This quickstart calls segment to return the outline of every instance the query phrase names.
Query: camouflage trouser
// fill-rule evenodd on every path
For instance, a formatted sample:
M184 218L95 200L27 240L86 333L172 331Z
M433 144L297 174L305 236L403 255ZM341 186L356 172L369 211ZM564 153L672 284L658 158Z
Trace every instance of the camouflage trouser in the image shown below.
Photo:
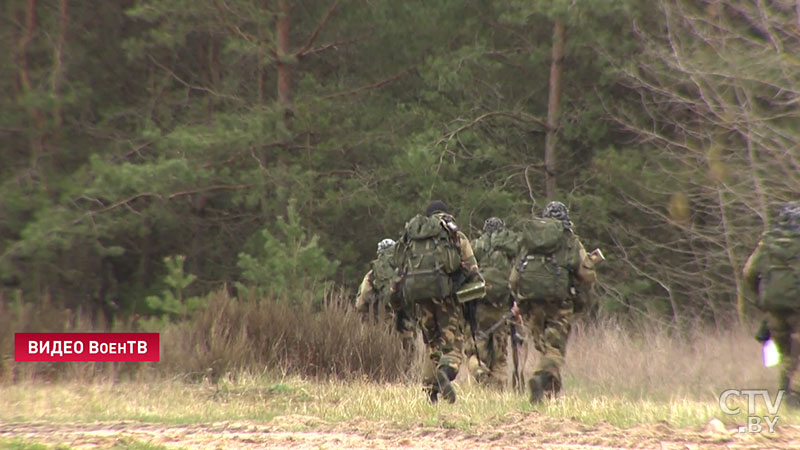
M394 310L388 302L379 302L374 300L371 302L366 302L356 305L356 311L361 314L364 321L373 321L376 323L383 323L390 332L397 332L400 338L402 347L405 351L413 354L416 350L416 339L417 334L415 321L411 312L404 311L398 314Z
M500 320L508 312L509 308L505 306L500 308L486 303L480 303L477 307L477 328L473 334L477 339L477 355L476 351L476 343L472 340L473 333L466 335L469 342L466 348L466 354L468 358L468 366L473 377L479 382L495 388L502 389L506 388L508 377L508 344L510 333L510 324L505 324L500 326L485 339L481 339L478 332L487 330Z
M396 313L392 313L391 327L399 334L402 346L405 351L411 354L416 353L417 333L416 323L414 319L413 311L399 311Z
M769 312L766 317L771 336L777 347L781 357L780 364L780 370L779 389L786 389L786 395L791 395L796 402L800 396L800 313L793 312L775 313Z
M451 381L454 379L462 362L462 355L464 343L464 322L462 305L452 298L445 299L430 299L417 302L417 318L428 353L423 366L423 383L425 387L433 387L436 383L435 377L437 371L441 370L448 374Z
M552 384L545 388L558 394L562 386L561 371L565 361L566 349L574 313L574 309L572 300L558 301L546 301L524 300L517 303L525 324L529 329L536 350L540 352L540 359L533 376L545 376Z

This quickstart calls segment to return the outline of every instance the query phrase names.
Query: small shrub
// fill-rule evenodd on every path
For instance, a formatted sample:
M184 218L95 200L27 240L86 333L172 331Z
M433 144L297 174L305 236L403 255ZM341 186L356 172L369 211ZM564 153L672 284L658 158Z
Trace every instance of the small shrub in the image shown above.
M185 255L181 255L164 257L164 262L167 269L167 274L164 278L164 283L169 287L163 290L161 296L147 296L146 301L149 308L157 314L161 319L174 318L186 318L193 312L205 304L205 299L201 297L185 297L184 292L187 287L196 280L196 276L184 272Z
M339 261L331 261L325 256L324 251L318 244L318 235L308 236L295 208L295 201L291 200L287 208L287 218L277 217L277 235L266 229L261 230L260 248L254 254L240 253L237 265L242 271L242 278L247 283L237 283L236 287L241 292L249 292L253 298L286 298L296 301L307 296L297 295L309 290L309 286L313 286L311 297L312 301L321 297L326 289L330 287L326 280L335 273Z

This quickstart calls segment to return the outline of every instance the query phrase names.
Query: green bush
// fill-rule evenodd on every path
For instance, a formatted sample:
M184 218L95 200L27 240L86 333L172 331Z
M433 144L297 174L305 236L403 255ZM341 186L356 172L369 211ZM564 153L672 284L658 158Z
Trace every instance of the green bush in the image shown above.
M146 302L150 309L159 314L161 319L174 318L186 318L193 312L207 303L205 298L196 296L188 297L184 296L184 291L189 285L195 281L196 276L184 272L185 255L181 255L164 257L164 262L167 268L167 274L164 278L164 282L169 288L163 290L161 296L147 296Z
M287 208L287 219L280 216L276 222L277 234L265 228L260 233L260 247L255 254L240 253L237 265L242 271L242 279L246 281L235 285L240 292L249 292L253 298L284 298L293 299L296 303L301 298L298 294L311 288L313 294L312 299L319 299L330 285L326 280L335 273L339 263L328 259L318 244L319 237L315 234L309 236L302 224L295 207L295 201L291 200Z

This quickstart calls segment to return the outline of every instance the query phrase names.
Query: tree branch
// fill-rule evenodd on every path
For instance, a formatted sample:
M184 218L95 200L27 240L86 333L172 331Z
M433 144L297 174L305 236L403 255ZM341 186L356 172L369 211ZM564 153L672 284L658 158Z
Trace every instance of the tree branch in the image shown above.
M375 89L379 88L396 80L415 69L415 65L411 67L403 70L385 79L375 83L359 87L348 91L344 91L336 93L326 95L321 98L328 99L340 97L355 94L367 90Z
M299 59L301 59L311 55L323 52L332 49L337 49L341 45L347 45L364 39L364 37L358 37L349 39L335 41L313 48L311 48L301 53L296 53L295 56Z
M166 195L150 192L139 193L99 209L89 211L83 216L72 222L77 225L86 215L91 216L98 213L106 212L121 206L126 206L131 202L140 198L151 197L169 200L182 196L189 195L197 193L221 190L235 190L246 189L253 186L251 184L242 184L238 185L215 185L171 193Z
M437 143L438 144L445 140L450 140L462 131L473 127L482 121L490 117L499 116L508 117L526 123L534 123L539 125L547 131L548 127L546 121L534 116L522 112L492 111L483 114L466 124L447 134L448 135Z
M311 47L315 41L318 37L321 31L334 11L336 10L339 4L339 0L336 0L331 6L328 10L323 18L312 33L308 38L305 44L298 50L294 54L295 57L299 57L305 54Z

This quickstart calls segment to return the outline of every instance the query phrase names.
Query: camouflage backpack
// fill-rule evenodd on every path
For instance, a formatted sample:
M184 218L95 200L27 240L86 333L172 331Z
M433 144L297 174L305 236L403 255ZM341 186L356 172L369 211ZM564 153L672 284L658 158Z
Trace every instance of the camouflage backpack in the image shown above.
M454 277L461 267L461 257L456 238L456 228L451 216L444 214L435 214L431 216L417 215L407 223L402 238L396 243L394 260L400 277L400 292L405 306L424 299L447 297L455 293Z
M548 300L563 300L570 296L571 271L578 266L579 254L570 230L565 229L562 221L552 218L537 218L523 226L520 236L520 242L521 248L520 257L510 276L510 286L517 300L533 299Z
M783 311L800 309L800 234L795 231L777 229L765 234L761 250L762 254L758 269L762 275L758 285L758 300L757 307L766 311Z
M372 263L372 284L375 292L377 303L384 304L390 300L391 291L392 285L395 280L394 253L395 245L380 252L377 257Z
M478 239L473 247L477 261L486 284L486 300L493 305L499 307L508 305L508 300L511 293L508 284L509 277L516 259L519 254L519 238L517 234L507 229L502 230L487 234Z

